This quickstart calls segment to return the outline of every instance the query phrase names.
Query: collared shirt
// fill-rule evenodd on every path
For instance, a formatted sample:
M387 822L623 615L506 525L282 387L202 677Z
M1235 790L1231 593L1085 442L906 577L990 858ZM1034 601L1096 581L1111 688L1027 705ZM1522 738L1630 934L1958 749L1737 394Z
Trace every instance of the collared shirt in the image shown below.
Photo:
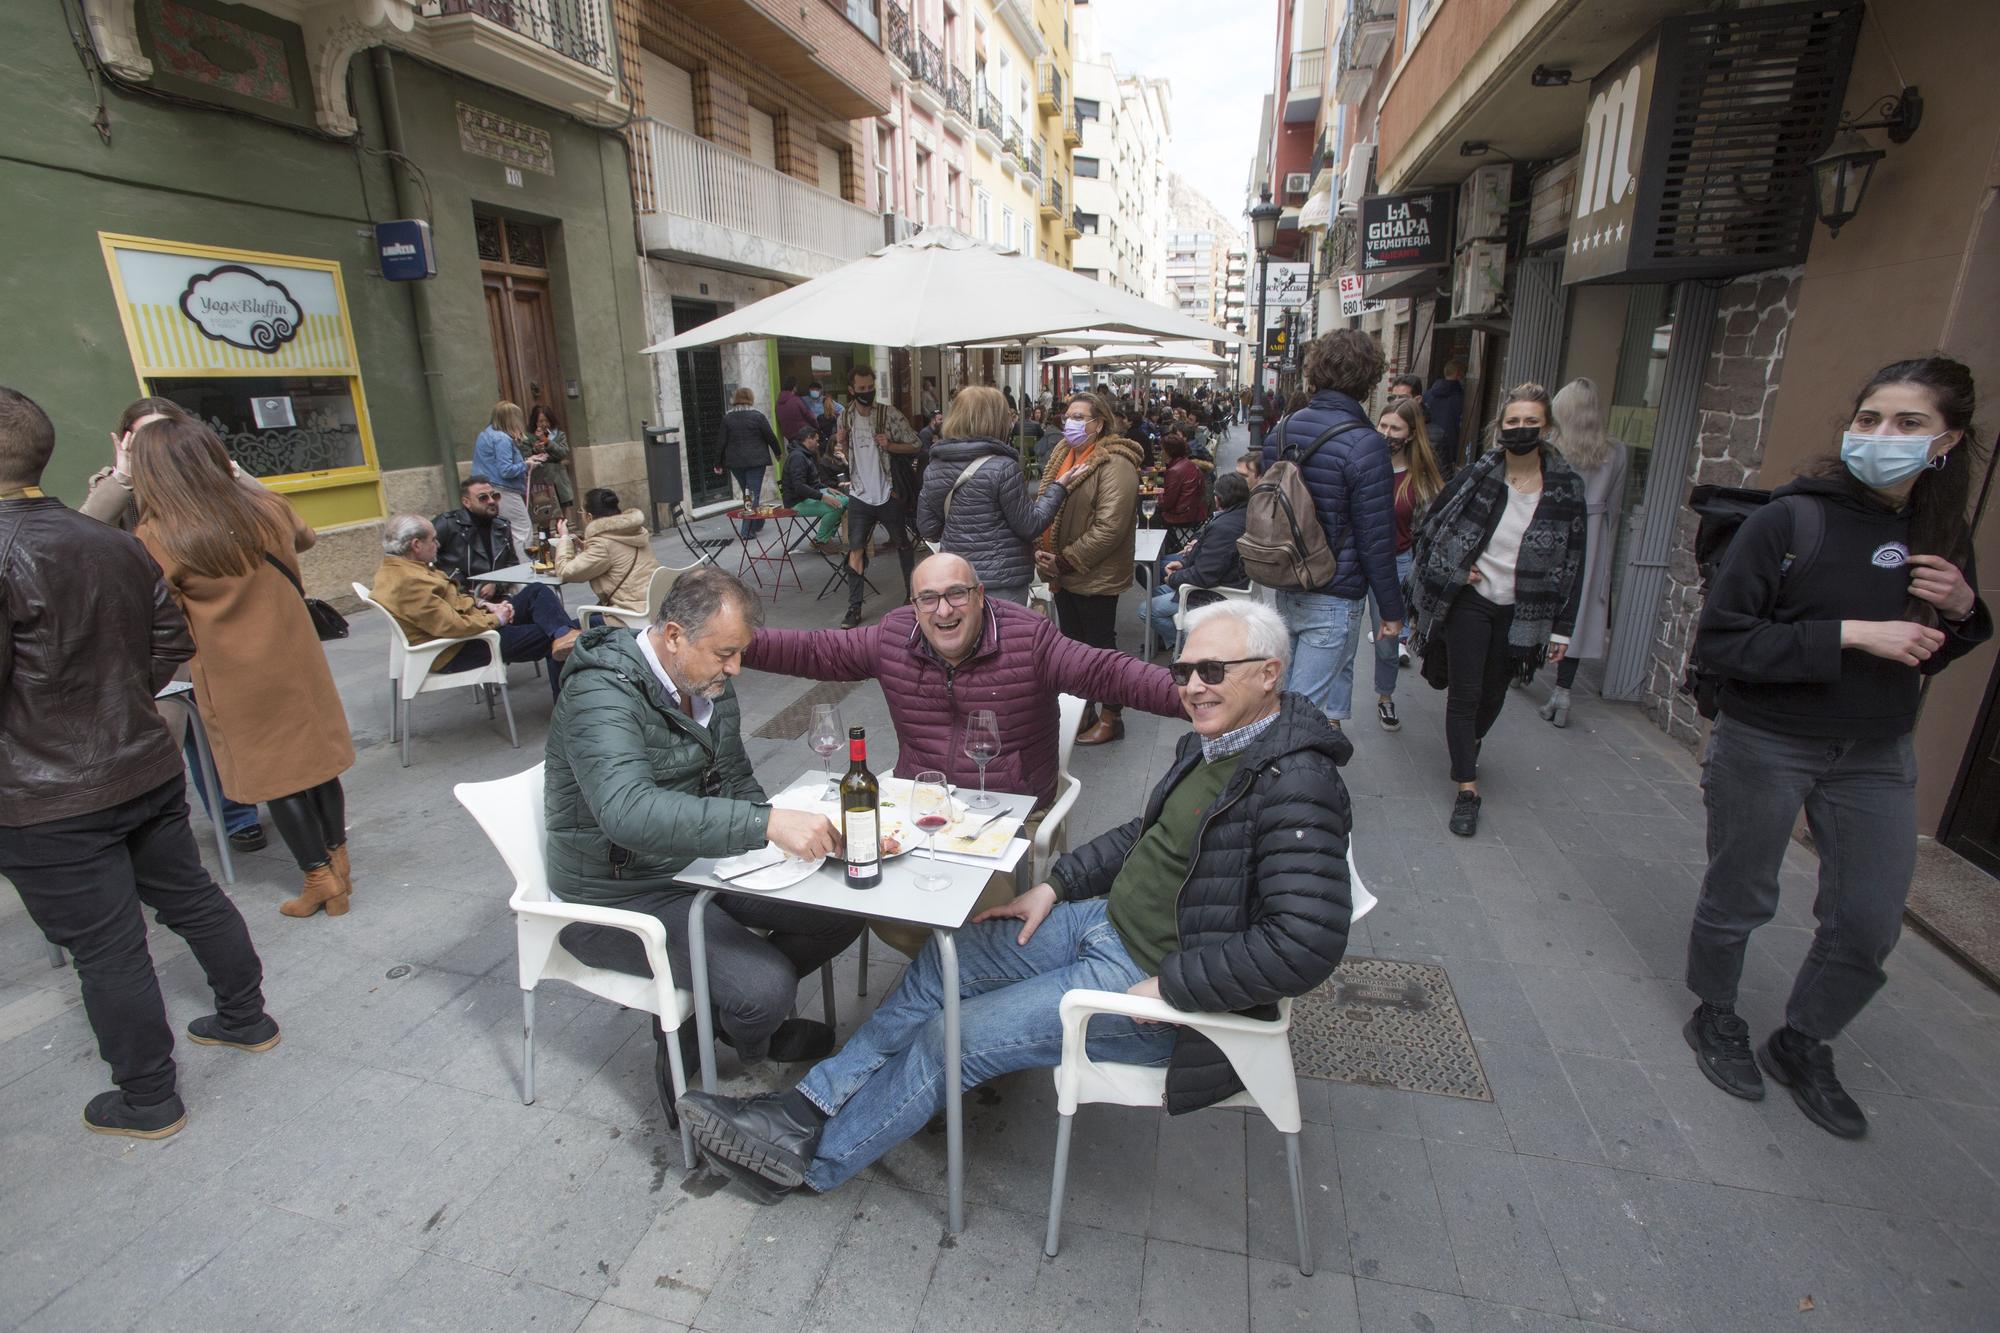
M1277 719L1278 713L1274 710L1271 714L1216 738L1202 738L1203 757L1205 762L1213 763L1220 759L1240 753L1256 741Z
M639 630L636 634L640 650L655 676L666 690L669 698L700 726L707 727L714 713L715 702L697 693L684 693L673 681L658 658L647 630Z

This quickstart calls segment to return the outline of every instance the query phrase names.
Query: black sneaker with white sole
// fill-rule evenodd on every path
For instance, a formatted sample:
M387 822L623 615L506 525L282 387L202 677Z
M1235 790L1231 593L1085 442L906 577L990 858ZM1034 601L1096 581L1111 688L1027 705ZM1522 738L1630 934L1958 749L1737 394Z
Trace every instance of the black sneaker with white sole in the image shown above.
M1696 1055L1698 1067L1711 1083L1731 1095L1748 1100L1761 1100L1765 1095L1765 1085L1751 1052L1746 1021L1729 1009L1723 1009L1704 1003L1698 1007L1683 1028L1684 1037Z
M209 1015L191 1020L186 1030L190 1040L198 1044L229 1047L252 1052L268 1051L280 1043L281 1033L275 1021L266 1014L260 1016L253 1022L241 1027L228 1026L219 1015Z
M1393 699L1378 700L1377 710L1380 724L1385 731L1394 732L1399 730L1401 725Z

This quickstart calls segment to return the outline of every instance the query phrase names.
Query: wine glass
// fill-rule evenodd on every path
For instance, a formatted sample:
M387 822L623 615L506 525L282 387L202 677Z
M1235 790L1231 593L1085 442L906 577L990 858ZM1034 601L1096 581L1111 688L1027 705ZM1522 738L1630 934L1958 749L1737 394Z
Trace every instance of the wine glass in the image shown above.
M1141 500L1141 510L1146 520L1146 525L1149 529L1158 507L1157 497L1150 495L1144 495Z
M838 784L830 766L846 738L837 704L815 704L813 708L807 734L808 744L819 757L827 778L827 786L819 798L822 802L837 801L839 797Z
M951 877L936 870L935 841L937 833L951 823L952 803L945 775L938 771L923 771L913 779L911 791L911 811L916 828L928 835L928 854L931 870L918 872L915 876L916 888L927 892L939 892L949 887Z
M989 709L980 709L970 713L965 729L964 754L978 766L980 774L980 793L969 804L974 808L985 810L993 808L998 800L986 791L986 768L1001 751L1001 739L996 713Z

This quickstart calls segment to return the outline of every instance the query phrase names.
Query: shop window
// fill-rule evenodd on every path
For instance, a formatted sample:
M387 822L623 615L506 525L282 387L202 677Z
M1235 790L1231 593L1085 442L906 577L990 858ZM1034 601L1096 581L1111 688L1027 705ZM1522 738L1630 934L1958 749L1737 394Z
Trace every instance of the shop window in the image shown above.
M357 410L347 380L320 377L226 378L157 378L148 380L150 393L172 400L216 431L233 459L244 471L261 479L366 466Z

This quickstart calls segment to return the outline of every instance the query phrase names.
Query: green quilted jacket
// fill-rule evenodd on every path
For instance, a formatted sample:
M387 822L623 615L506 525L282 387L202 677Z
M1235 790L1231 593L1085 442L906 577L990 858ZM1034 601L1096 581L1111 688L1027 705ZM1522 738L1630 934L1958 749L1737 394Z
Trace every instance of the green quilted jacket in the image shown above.
M563 901L611 906L639 893L672 887L672 876L696 858L739 854L765 845L769 809L741 742L739 705L732 685L716 703L707 728L673 709L630 629L604 627L585 632L567 663L546 746L545 807L549 887Z

